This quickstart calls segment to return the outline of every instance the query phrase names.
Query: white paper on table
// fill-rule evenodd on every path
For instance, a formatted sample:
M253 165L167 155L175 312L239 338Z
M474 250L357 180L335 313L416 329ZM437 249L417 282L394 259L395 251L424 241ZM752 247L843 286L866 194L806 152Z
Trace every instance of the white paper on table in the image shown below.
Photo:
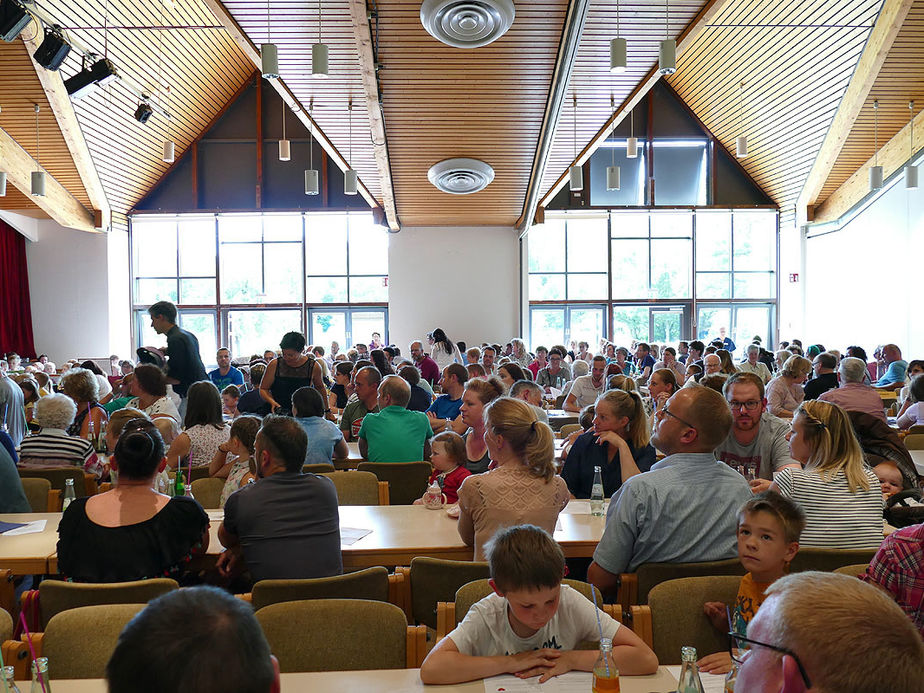
M591 690L593 678L592 674L588 672L570 672L553 678L542 684L538 684L539 676L524 680L511 675L494 676L483 680L485 693L586 693Z
M549 394L554 398L556 398L561 395L563 391L560 389L552 387L550 387L549 390Z
M224 513L223 509L212 509L210 510L206 510L207 515L210 521L223 521Z
M14 528L3 533L4 536L24 535L34 533L40 533L45 530L47 521L43 519L30 522L27 523L21 527Z
M341 542L341 546L350 546L369 534L374 530L357 528L342 527L340 528Z
M590 501L577 501L573 500L569 503L572 514L584 514L588 515L592 513L591 512Z

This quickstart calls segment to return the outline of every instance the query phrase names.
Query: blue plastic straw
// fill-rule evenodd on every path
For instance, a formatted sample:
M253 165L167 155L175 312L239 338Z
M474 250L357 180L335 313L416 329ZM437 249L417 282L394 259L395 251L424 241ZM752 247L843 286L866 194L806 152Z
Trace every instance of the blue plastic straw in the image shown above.
M602 631L602 627L599 615L599 608L596 601L596 592L595 588L591 585L591 592L593 601L595 608L595 614L597 622L600 639L602 642L603 636ZM604 658L604 665L605 663L607 677L611 676L610 675L609 664L608 658Z

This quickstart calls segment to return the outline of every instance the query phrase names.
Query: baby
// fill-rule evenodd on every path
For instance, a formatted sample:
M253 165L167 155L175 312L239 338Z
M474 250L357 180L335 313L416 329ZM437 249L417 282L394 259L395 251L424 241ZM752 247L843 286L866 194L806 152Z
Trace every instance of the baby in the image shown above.
M884 461L873 467L873 472L879 480L884 500L900 492L904 489L904 482L902 473L894 462L890 461Z

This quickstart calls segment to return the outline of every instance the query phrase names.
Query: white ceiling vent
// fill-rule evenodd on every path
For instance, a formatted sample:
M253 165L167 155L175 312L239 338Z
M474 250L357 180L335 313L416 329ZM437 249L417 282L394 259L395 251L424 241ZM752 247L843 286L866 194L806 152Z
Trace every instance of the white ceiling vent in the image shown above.
M430 168L428 172L428 180L441 191L452 194L461 195L474 193L483 189L494 180L494 169L486 163L478 160L466 158L455 158L441 161Z
M458 48L476 48L489 44L502 36L512 25L515 15L513 0L424 0L421 5L420 16L423 27L436 39L450 46Z

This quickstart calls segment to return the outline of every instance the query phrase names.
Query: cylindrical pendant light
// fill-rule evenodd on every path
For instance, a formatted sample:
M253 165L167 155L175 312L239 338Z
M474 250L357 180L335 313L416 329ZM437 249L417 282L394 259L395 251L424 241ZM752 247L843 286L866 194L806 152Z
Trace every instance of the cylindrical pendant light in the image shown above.
M578 165L574 165L569 168L569 187L572 192L579 192L583 190L583 171L582 167Z
M909 163L905 167L904 171L905 175L905 185L906 189L918 189L918 167L913 165L909 159ZM914 156L913 134L914 100L908 102L909 114L910 140L910 157Z
M317 43L312 45L312 77L319 78L325 78L329 76L329 54L328 45L321 43Z
M319 171L313 168L313 148L314 144L313 137L313 98L309 103L309 169L305 171L305 195L319 195Z
M262 77L266 79L275 79L279 77L278 54L277 46L271 43L261 44L260 50L261 54L261 69Z
M609 166L607 169L607 191L616 191L620 190L620 166Z
M638 139L634 135L634 108L630 113L630 136L627 140L626 149L626 158L637 158L638 154Z
M319 178L318 171L314 169L309 169L304 171L305 187L305 195L319 195Z
M874 165L870 167L869 174L869 183L870 191L875 191L882 188L884 180L882 167L878 165L878 100L874 100L873 104L874 114Z
M610 73L617 73L625 72L627 67L627 46L625 38L617 37L610 40Z
M31 194L34 196L45 196L46 183L45 172L41 170L40 157L39 120L39 116L40 108L39 104L35 104L34 109L36 124L36 163L39 170L31 172Z
M744 158L748 156L748 147L747 136L743 134L736 137L736 158ZM744 98L743 94L745 83L742 81L739 86L739 114L738 118L739 122L739 132L743 127L743 104Z
M660 42L659 53L659 73L662 75L669 75L676 72L676 41L670 37L669 31L669 0L665 0L665 39Z
M175 160L175 142L171 139L172 119L170 107L170 100L171 90L169 85L164 85L162 66L163 54L162 31L158 31L158 102L165 96L166 98L167 130L167 137L164 141L162 147L162 161L166 163L173 163ZM160 23L162 27L165 26L164 17L164 10L163 3L159 4L160 14Z
M290 142L286 136L286 113L287 107L285 102L283 99L281 103L282 125L282 137L279 141L278 146L278 155L279 161L289 161L291 158L291 153Z
M344 172L344 195L356 195L358 191L358 174L352 167L351 163L352 159L352 136L351 132L352 120L352 101L350 100L348 104L349 117L348 120L349 152L350 162L348 162L350 168Z
M882 188L884 180L883 175L883 166L876 165L869 168L869 185L872 192Z
M7 172L0 172L0 196L6 196L7 180Z
M746 135L741 135L736 138L736 158L743 158L748 156L748 144Z
M162 159L165 163L173 163L175 160L175 145L174 141L170 140L165 140L163 144L163 148Z

